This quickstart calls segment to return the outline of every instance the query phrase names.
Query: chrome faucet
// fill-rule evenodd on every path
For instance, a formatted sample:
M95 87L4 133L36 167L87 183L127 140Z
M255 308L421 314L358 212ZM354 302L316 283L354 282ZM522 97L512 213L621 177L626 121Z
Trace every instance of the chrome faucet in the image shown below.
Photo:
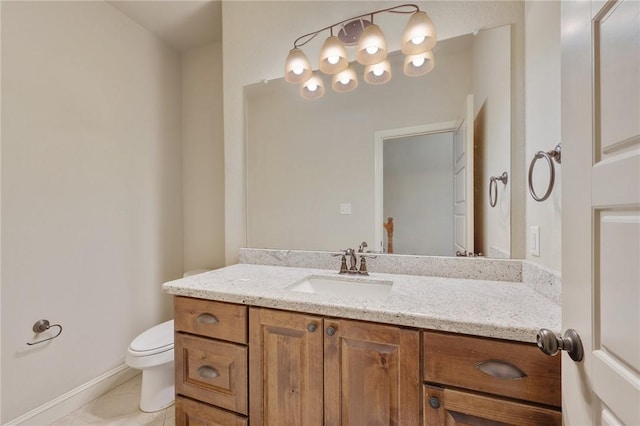
M367 241L363 241L360 245L358 251L358 253L363 253L365 248L369 247L368 246L366 242Z

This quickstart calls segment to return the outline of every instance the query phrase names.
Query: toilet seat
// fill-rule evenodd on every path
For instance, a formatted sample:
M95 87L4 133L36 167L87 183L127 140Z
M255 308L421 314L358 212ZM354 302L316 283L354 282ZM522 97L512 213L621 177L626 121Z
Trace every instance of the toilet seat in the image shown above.
M133 340L129 346L128 350L128 354L135 357L140 357L149 356L172 350L174 346L174 320L170 320L153 327L142 333Z

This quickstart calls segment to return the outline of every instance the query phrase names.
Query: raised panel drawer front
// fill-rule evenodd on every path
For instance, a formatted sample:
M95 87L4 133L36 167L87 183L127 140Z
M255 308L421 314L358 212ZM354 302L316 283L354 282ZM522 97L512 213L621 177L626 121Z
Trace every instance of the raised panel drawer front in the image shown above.
M240 343L247 343L248 338L247 323L247 306L176 296L174 300L175 330Z
M547 426L562 426L562 421L561 411L503 399L499 397L493 397L482 394L441 388L424 385L424 426L461 425L501 426L508 425Z
M176 333L175 342L176 393L194 398L207 403L243 414L248 414L248 350L245 346L208 339L184 334Z
M175 403L175 420L177 426L246 426L249 424L247 419L238 415L222 410L216 408L209 405L178 396Z
M535 345L531 344L437 332L423 331L424 355L424 381L469 389L560 407L561 405L560 357L550 357L543 354Z

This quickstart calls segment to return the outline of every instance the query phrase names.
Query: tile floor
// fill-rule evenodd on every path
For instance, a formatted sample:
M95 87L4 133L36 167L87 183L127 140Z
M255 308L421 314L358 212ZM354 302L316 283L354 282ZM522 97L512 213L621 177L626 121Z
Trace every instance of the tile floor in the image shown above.
M116 425L129 426L147 425L152 426L175 426L175 411L173 406L155 413L144 413L138 409L141 379L141 375L139 374L126 382L72 413L55 422L52 426Z

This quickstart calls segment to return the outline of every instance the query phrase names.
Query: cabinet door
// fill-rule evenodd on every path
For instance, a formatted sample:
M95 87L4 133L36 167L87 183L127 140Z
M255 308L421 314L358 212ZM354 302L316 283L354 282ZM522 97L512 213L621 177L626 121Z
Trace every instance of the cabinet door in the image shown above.
M250 330L250 416L252 425L268 425L275 426L298 425L311 426L323 424L322 400L323 374L322 318L310 315L255 308L251 308L249 316Z
M397 327L346 320L325 319L324 339L325 361L324 367L325 387L324 392L325 414L325 425L398 425L407 426L419 424L420 414L419 348L419 331L404 329Z
M493 426L518 425L545 426L562 425L562 420L560 411L540 407L471 392L465 392L425 385L424 390L424 426L474 425Z

